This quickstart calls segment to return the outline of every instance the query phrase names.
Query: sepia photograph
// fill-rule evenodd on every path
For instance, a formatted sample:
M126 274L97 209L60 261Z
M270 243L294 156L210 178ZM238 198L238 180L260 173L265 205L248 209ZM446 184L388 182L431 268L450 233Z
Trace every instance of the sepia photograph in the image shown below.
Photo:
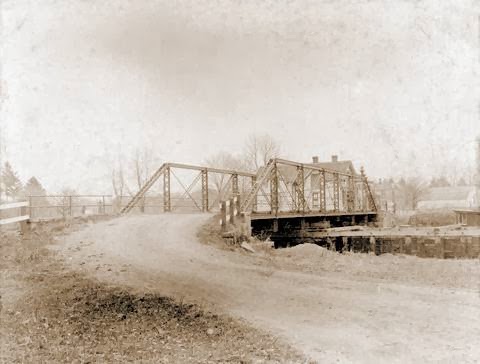
M0 364L21 363L302 363L480 363L480 0L0 0Z

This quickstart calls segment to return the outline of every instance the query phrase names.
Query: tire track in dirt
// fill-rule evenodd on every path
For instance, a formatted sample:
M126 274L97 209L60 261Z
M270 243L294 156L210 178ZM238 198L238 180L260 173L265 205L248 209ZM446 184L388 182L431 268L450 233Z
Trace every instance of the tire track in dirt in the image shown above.
M285 259L276 255L267 259L221 250L199 243L195 232L210 218L205 215L165 215L156 216L125 217L91 226L68 237L61 245L62 251L75 269L80 269L102 280L128 286L147 292L153 291L210 307L245 319L254 325L287 339L314 360L329 362L339 360L343 362L382 362L449 361L476 362L480 357L476 341L480 334L480 301L478 291L465 288L412 284L386 278L381 280L364 275L360 278L345 273L348 267L339 272L327 268L319 271L282 269ZM365 259L364 271L376 269L373 265L391 264L387 259ZM310 255L324 254L320 247L304 246L292 250ZM411 264L413 269L428 269L428 262L416 258L398 264ZM334 254L324 256L325 267L338 257ZM453 265L445 263L446 269ZM314 264L322 264L321 259Z

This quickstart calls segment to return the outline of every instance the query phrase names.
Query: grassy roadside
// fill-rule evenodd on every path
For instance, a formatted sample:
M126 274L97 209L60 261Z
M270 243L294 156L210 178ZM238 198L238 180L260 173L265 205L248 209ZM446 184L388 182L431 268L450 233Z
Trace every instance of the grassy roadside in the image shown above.
M302 357L291 348L279 342L274 338L231 318L204 311L199 307L154 294L135 295L119 287L107 286L68 269L65 264L48 246L53 242L53 238L65 232L60 224L40 226L24 239L17 235L3 234L0 241L1 306L0 313L0 363L86 363L109 362L167 363L188 362L202 363L225 362L243 363L258 362L303 362Z

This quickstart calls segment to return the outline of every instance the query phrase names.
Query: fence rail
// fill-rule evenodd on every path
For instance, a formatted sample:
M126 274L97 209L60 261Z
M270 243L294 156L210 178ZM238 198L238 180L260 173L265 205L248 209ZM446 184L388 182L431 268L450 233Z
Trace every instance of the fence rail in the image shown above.
M5 218L0 218L0 225L6 225L16 223L20 223L21 232L25 232L28 228L27 222L29 221L30 217L27 213L27 209L30 204L26 201L19 202L13 202L8 204L4 204L0 205L0 211L10 210L10 215L12 214L11 210L18 210L12 213L18 216L12 216Z

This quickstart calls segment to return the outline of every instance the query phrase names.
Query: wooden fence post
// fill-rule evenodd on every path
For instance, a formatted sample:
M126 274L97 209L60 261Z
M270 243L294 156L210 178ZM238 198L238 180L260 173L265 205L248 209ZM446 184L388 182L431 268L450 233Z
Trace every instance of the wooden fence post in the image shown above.
M25 220L20 222L20 227L21 233L22 235L28 233L30 227L29 220ZM20 216L28 215L27 214L27 208L26 206L22 206L20 209Z
M34 218L33 217L32 199L32 196L29 196L29 209L28 207L30 219Z
M221 220L220 225L221 223L221 230L222 232L226 232L227 228L227 210L226 201L222 201L220 205Z

